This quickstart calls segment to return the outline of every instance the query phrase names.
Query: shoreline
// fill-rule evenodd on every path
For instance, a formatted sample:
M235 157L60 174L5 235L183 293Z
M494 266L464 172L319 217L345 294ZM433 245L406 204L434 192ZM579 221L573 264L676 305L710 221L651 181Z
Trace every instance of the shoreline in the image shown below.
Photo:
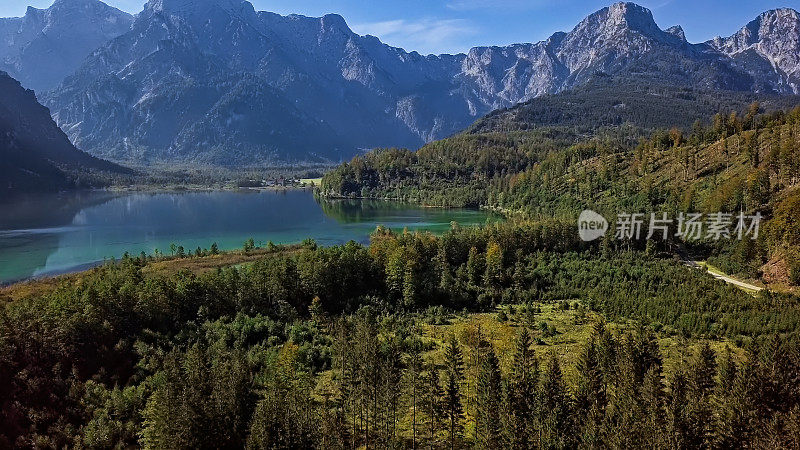
M87 189L75 191L68 191L63 194L77 193L94 194L104 198L113 199L124 198L129 195L138 194L146 195L206 193L220 192L248 194L263 193L300 192L314 193L314 188L309 186L294 186L218 189L206 186L191 186L180 188L172 187L134 186L129 189ZM0 280L0 295L4 289L26 283L46 282L64 277L89 271L108 263L121 261L122 255L79 263L73 266L54 269L26 276L22 276L12 279ZM383 199L336 199L323 197L317 199L317 204L323 204L319 200L334 201L354 200L359 201L372 200L381 203L395 203L421 209L428 209L445 211L452 210L490 211L491 215L496 215L495 220L503 221L506 217L502 214L482 208L444 207L434 206L387 198ZM227 254L241 252L241 247L230 247L221 249L220 254ZM315 239L312 235L278 245L289 246L298 245L306 238ZM168 261L176 258L166 257L162 254L161 258L156 261ZM366 243L370 233L366 233L362 242ZM471 223L467 226L476 225L482 227L482 223ZM131 254L131 258L138 258L138 254ZM400 228L392 228L399 233ZM147 254L150 258L154 256Z
M314 187L300 185L280 186L249 187L217 186L189 185L160 186L151 185L133 185L129 186L115 186L98 189L92 189L92 191L116 193L171 193L194 192L215 192L219 191L226 192L254 192L300 190L312 190Z
M174 256L154 257L148 258L142 270L154 275L166 273L176 273L181 270L189 270L195 273L201 273L218 268L234 266L253 262L272 254L296 251L301 248L302 244L285 244L273 249L258 247L246 253L241 249L236 249L221 251L215 255L178 257ZM68 269L51 272L12 282L0 283L0 301L7 297L13 300L35 293L41 293L43 289L54 289L63 282L77 281L84 275L100 269L108 264L119 264L123 259L109 259L77 266L75 270ZM135 261L139 257L132 257Z

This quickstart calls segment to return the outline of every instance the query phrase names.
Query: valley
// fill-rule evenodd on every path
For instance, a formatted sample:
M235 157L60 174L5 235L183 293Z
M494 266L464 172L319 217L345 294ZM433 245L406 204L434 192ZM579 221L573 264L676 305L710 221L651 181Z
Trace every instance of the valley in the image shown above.
M408 30L413 12L438 5L408 5L397 20L357 23L389 4L362 6L353 18L272 13L243 0L150 0L138 11L124 11L96 0L57 0L47 9L28 7L23 16L0 19L0 448L292 449L401 448L417 449L800 448L800 13L777 4L756 15L734 1L724 7L738 22L724 24L730 35L693 41L680 25L663 28L656 21L682 7L669 1L653 10L628 2L580 7L587 15L539 42L473 47L462 53L421 55L352 29ZM467 32L464 14L476 21L505 8L476 2L447 2L445 22L424 21L426 37ZM535 12L556 24L563 5Z

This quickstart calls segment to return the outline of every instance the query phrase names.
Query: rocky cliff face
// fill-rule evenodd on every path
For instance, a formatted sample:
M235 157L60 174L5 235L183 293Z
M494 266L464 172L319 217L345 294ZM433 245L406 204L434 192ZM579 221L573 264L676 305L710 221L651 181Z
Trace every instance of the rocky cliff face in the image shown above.
M41 93L55 87L68 75L78 68L87 56L95 49L129 30L133 20L132 16L96 0L57 0L50 8L43 10L29 7L25 16L21 18L0 19L0 67L22 82L24 86Z
M754 81L753 89L762 90L771 89L786 92L800 93L800 14L792 9L779 9L763 13L732 36L727 38L717 38L707 43L711 47L730 58L733 65L753 75Z
M354 34L340 15L315 18L255 11L249 2L238 0L151 0L128 31L94 51L62 85L43 98L57 121L75 143L93 153L119 160L197 160L228 164L282 161L338 161L366 148L378 146L416 146L455 133L492 110L580 86L599 73L619 78L647 76L675 86L783 93L798 93L798 14L792 10L769 11L732 37L699 44L688 43L680 26L663 31L656 24L650 11L632 3L616 3L589 16L568 33L557 33L541 43L475 48L465 55L422 55L385 45L374 37Z

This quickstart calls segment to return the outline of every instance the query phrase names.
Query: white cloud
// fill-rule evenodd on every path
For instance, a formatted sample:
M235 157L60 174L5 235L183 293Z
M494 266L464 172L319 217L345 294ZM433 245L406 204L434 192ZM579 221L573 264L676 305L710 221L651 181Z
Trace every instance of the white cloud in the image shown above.
M351 27L356 32L363 35L369 34L377 37L387 44L404 48L409 51L417 51L423 54L436 53L451 53L468 50L469 46L464 39L477 33L477 29L464 19L432 19L410 20L399 19L390 21L356 24Z

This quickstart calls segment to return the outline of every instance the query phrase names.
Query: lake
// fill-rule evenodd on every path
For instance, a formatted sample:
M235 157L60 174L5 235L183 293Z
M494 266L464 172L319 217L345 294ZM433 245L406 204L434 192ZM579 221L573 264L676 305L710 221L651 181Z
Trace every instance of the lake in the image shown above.
M311 237L321 245L335 245L353 240L367 244L369 235L379 224L393 229L426 230L441 234L454 221L462 225L481 224L498 219L489 212L463 209L434 209L399 203L363 200L318 201L309 190L288 190L284 191L236 192L146 193L117 194L106 192L84 192L31 196L0 205L0 284L34 277L72 272L90 267L110 258L119 258L126 252L136 256L143 251L151 255L157 249L169 255L171 244L181 245L191 252L197 247L208 248L215 241L222 250L239 248L251 237L259 244L271 241L277 244L296 243Z

